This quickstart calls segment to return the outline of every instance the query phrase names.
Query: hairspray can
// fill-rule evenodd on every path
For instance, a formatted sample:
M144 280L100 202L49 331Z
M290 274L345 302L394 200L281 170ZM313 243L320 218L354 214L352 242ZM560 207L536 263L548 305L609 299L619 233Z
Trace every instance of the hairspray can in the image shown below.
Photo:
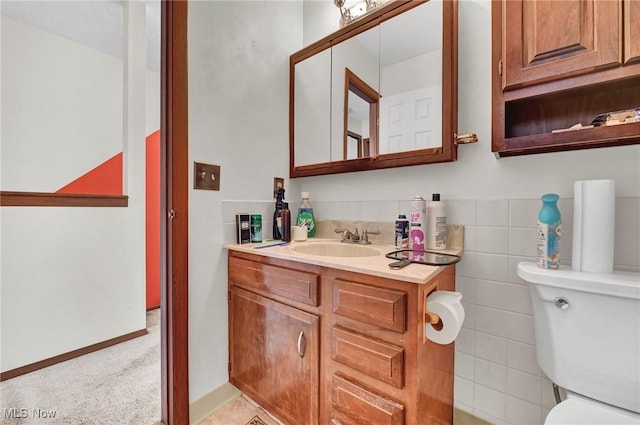
M396 248L400 249L404 249L409 247L409 221L406 217L406 215L399 215L395 222L395 244Z
M426 230L426 200L421 195L417 195L411 202L411 211L409 227L409 231L410 243L409 247L413 250L425 250Z

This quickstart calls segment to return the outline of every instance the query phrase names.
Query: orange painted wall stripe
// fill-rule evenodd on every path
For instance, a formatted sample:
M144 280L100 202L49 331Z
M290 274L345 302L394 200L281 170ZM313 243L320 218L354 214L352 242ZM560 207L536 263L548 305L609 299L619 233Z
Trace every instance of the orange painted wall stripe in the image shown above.
M160 306L160 231L161 227L160 214L160 197L161 193L160 182L160 132L159 130L147 136L146 141L146 169L145 173L146 213L146 305L147 309Z
M118 195L123 195L123 154L121 152L106 161L60 189L55 193L72 194Z

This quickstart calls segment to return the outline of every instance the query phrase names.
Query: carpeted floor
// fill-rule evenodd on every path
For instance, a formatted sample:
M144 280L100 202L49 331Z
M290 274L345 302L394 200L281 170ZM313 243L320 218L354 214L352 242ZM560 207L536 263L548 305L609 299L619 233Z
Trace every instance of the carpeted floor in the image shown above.
M160 425L161 408L160 399L160 309L147 312L147 335L34 372L1 382L0 387L0 420L2 425L52 424L61 425Z

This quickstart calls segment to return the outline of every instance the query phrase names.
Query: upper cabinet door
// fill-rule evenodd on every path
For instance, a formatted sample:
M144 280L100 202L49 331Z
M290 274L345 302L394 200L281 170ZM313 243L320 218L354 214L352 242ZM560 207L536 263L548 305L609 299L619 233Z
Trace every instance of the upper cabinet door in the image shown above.
M625 22L624 27L624 32L625 36L624 41L625 50L624 61L625 64L640 62L640 1L634 0L627 0L624 4L624 18Z
M640 143L640 122L635 120L635 110L639 107L640 79L640 0L492 0L492 151L501 157L527 154L636 144ZM603 116L610 117L611 121L601 121Z
M592 72L597 69L619 66L622 62L622 4L620 0L609 1L589 0L565 0L561 1L545 0L526 0L522 1L504 1L503 37L504 62L502 66L503 89L509 89ZM638 9L638 4L627 7ZM637 18L632 25L639 26Z

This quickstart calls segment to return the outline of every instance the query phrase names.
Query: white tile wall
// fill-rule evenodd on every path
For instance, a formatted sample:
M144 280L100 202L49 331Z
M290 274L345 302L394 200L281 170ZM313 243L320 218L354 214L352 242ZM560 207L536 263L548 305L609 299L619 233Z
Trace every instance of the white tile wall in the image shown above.
M551 381L542 372L537 363L530 296L527 283L516 275L516 265L522 261L535 261L535 231L540 203L538 199L504 199L500 200L453 200L447 202L448 223L465 225L465 251L463 260L456 267L456 289L462 293L466 316L464 325L456 341L454 394L456 407L495 424L504 425L541 425L548 412L555 404ZM616 226L614 261L616 268L640 271L640 198L617 198L616 203ZM392 221L400 213L407 214L410 204L407 200L357 202L314 202L315 215L321 219ZM224 226L228 241L233 241L235 225L235 212L262 213L266 235L270 236L274 202L270 201L242 202L223 202ZM573 199L561 199L558 204L562 214L563 232L560 249L562 262L570 265L573 216Z
M547 413L555 404L551 381L544 375L537 364L531 304L528 285L516 275L516 265L522 261L535 261L535 231L540 203L539 199L516 199L510 200L468 201L453 201L449 205L451 223L457 218L465 227L465 258L457 269L457 290L462 292L465 311L473 311L473 323L465 324L462 348L456 341L456 351L463 355L456 357L455 403L457 407L493 423L509 425L542 424ZM616 202L615 268L640 270L640 198L619 198ZM561 259L564 264L570 264L573 220L573 199L561 199L559 203L563 225L563 237L561 243ZM473 355L475 359L473 379L470 378L469 342L474 340ZM460 206L464 211L455 211ZM458 368L462 362L465 368Z
M543 423L543 417L539 405L527 402L515 397L507 396L506 401L505 419L507 423L522 425L534 425Z
M506 392L507 382L507 368L499 364L487 361L476 356L475 363L475 371L474 380L476 383L503 393Z
M507 345L508 341L505 339L481 332L477 332L475 342L475 356L482 359L502 365L507 365Z

